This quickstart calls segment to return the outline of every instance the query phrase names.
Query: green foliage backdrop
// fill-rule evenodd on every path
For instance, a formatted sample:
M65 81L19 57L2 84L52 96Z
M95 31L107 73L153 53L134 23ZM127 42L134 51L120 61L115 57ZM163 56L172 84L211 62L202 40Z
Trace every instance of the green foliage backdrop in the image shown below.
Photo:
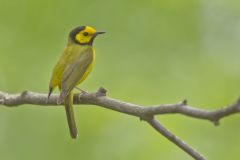
M146 1L142 0L102 1L94 0L90 1L70 0L66 1L50 0L35 1L31 0L0 0L0 90L11 92L18 92L26 89L46 93L52 69L62 51L67 40L67 36L70 30L79 25L91 25L99 30L108 32L104 36L98 37L95 42L97 57L95 68L87 80L82 84L81 88L90 91L94 91L100 86L107 88L110 96L134 103L147 105L167 103L174 103L187 98L191 105L212 109L234 102L240 95L240 69L239 65L240 33L240 2L236 0L181 0L150 0ZM0 159L9 160L50 160L81 159L94 160L99 159L114 160L154 160L163 159L170 160L181 159L188 160L192 159L178 148L137 118L96 107L83 106L74 108L80 135L78 140L74 141L69 136L64 109L59 107L42 107L26 105L26 106L12 109L0 107ZM177 115L158 116L163 124L210 159L222 160L226 159L239 160L240 140L239 116L233 116L223 120L218 128L209 123Z

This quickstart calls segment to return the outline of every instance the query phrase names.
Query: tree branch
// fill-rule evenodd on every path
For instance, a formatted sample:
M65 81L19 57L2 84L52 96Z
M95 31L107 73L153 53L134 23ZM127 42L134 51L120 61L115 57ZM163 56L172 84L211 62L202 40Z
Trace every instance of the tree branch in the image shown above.
M202 119L212 121L215 125L219 125L219 120L227 116L240 112L240 100L233 104L220 109L212 110L208 110L196 108L187 105L187 100L174 104L168 104L153 106L143 106L125 102L115 99L107 97L106 94L107 91L103 88L100 88L97 92L93 93L89 93L83 92L79 94L74 94L74 104L82 104L95 105L116 111L131 115L138 117L142 120L146 121L160 133L178 146L194 158L198 160L204 160L205 158L191 147L178 138L173 134L162 126L154 117L155 115L166 114L172 114L176 113L180 114L194 118ZM54 94L47 100L47 94L36 93L29 91L25 91L17 94L11 94L3 92L0 92L0 104L9 107L14 107L25 104L31 104L45 106L53 106L57 105L57 101L58 95Z
M165 127L161 125L159 121L157 121L153 116L153 118L148 120L147 122L161 134L164 136L179 147L190 155L197 160L205 160L205 158L199 153L190 146L183 141L177 137L172 133L165 128Z

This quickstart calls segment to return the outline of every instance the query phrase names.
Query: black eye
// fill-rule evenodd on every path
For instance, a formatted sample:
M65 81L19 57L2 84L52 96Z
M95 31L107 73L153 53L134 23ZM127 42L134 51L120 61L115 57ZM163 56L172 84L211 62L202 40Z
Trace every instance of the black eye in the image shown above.
M88 32L83 32L84 37L85 36L88 36Z

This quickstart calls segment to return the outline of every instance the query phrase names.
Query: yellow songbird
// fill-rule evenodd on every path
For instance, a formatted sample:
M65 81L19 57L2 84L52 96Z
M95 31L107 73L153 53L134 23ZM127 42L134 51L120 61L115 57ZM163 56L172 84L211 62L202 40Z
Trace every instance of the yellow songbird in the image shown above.
M72 138L77 138L77 129L74 117L73 106L72 108L73 102L73 89L83 81L84 81L92 69L95 59L95 53L94 49L92 45L94 40L97 35L105 33L106 32L98 32L93 28L89 26L81 26L74 29L70 32L67 45L63 53L54 68L49 86L49 90L48 99L52 92L55 87L59 87L60 91L60 95L58 99L58 104L64 103L70 132Z

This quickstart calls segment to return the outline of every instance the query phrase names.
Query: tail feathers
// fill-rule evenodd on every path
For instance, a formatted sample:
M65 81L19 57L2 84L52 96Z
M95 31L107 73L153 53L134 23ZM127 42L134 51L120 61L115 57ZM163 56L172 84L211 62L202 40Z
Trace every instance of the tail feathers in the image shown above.
M76 139L78 135L78 133L75 121L73 108L72 103L73 99L72 94L71 92L70 95L69 93L65 99L65 107L67 118L69 128L71 136L74 139Z

